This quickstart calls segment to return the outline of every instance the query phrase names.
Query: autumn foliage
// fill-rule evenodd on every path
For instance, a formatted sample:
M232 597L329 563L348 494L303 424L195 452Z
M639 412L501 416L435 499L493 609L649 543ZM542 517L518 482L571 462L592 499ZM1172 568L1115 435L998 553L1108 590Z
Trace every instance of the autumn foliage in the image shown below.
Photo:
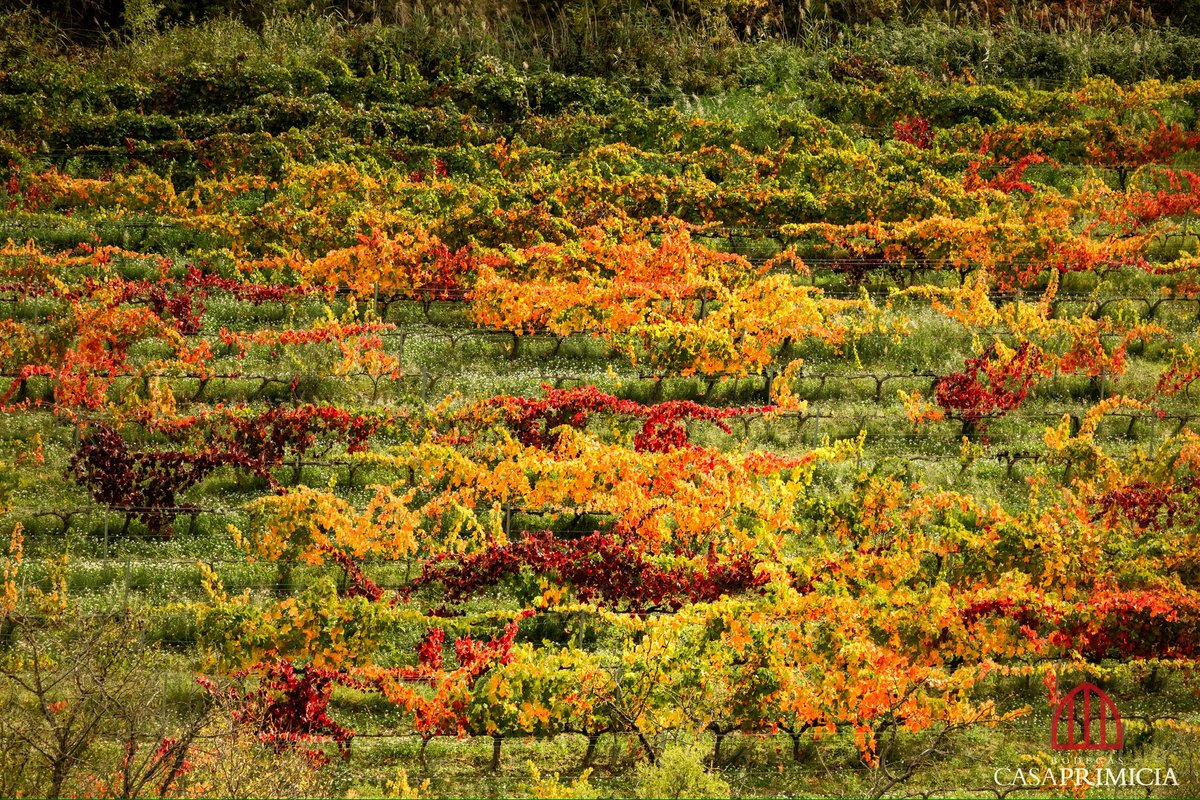
M590 767L601 735L614 737L613 770L679 736L712 736L714 767L731 762L725 736L763 737L734 757L754 761L781 735L797 762L854 764L855 791L894 794L953 750L951 736L1044 718L1040 682L1069 674L1138 683L1148 738L1161 722L1160 674L1189 693L1200 652L1200 443L1191 393L1200 374L1196 148L1196 80L1019 88L835 54L793 103L752 102L745 114L696 112L689 100L660 107L573 76L521 72L484 58L434 78L361 41L310 68L250 59L188 72L192 97L149 74L46 82L4 65L0 202L22 234L0 246L0 509L15 531L0 583L0 619L69 613L68 588L121 577L79 607L120 596L120 613L153 616L163 641L267 758L290 752L317 767L356 756L367 736L410 738L422 764L434 738L490 737L496 770L506 739L575 736ZM74 562L27 565L24 535L42 552L81 552L88 578L68 581Z

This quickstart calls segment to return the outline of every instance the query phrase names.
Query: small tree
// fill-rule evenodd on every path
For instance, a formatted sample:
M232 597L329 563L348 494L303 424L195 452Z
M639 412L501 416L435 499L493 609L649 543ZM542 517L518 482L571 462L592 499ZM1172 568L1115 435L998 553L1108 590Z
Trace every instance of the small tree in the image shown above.
M284 798L328 797L333 793L327 775L309 749L301 747L274 747L264 741L259 726L250 721L239 720L239 713L245 710L245 702L235 695L225 693L214 696L214 709L189 753L189 767L179 782L174 794L184 797L257 798L261 797Z
M166 712L164 670L166 663L159 653L144 642L144 624L126 615L82 614L66 597L64 561L50 563L49 586L18 586L17 575L22 556L19 528L4 562L0 615L0 750L0 795L60 797L73 794L131 797L169 793L185 769L187 752L207 716L207 704L180 714Z

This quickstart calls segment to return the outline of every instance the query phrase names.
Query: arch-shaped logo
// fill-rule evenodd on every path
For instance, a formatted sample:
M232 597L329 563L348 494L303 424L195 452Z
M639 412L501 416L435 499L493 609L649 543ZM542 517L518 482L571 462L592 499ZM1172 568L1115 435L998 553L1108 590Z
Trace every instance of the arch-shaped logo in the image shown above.
M1059 703L1054 712L1051 727L1051 748L1057 750L1079 751L1088 750L1120 750L1123 746L1123 727L1117 707L1107 694L1092 683L1085 682L1071 690Z

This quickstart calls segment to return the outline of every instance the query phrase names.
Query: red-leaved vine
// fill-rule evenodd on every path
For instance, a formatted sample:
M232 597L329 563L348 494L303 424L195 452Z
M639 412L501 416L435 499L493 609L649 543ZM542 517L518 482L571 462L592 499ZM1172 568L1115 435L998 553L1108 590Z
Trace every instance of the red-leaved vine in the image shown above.
M618 542L606 534L595 533L576 539L559 539L550 531L524 533L520 539L467 556L442 555L426 563L421 574L414 582L414 588L436 582L442 585L447 601L460 601L523 570L550 577L556 582L570 585L582 601L596 600L641 610L657 608L678 608L687 603L711 601L764 585L766 578L756 573L757 562L748 553L721 563L713 552L708 555L702 568L657 566L636 547Z
M962 419L965 434L986 427L986 421L991 418L1001 417L1020 406L1029 390L1041 375L1040 369L1043 358L1042 352L1025 342L1009 357L1003 359L993 343L980 357L966 359L964 370L943 376L937 381L935 395L938 405Z
M712 422L727 434L731 431L724 419L770 412L772 407L715 408L690 401L670 401L648 405L618 398L600 391L595 386L584 386L563 390L544 385L545 397L541 399L507 396L495 397L487 403L502 410L506 423L522 444L551 450L558 442L557 428L564 425L579 429L585 428L592 414L607 413L643 419L643 425L634 438L635 449L640 452L665 452L689 446L684 422L690 420L704 420Z

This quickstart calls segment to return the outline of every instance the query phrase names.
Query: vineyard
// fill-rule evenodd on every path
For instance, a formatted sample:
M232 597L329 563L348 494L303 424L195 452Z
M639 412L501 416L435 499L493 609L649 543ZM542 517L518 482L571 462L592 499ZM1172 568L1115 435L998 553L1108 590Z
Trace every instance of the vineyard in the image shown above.
M45 43L30 17L14 14L0 64L0 422L0 796L666 796L1035 796L1039 789L993 783L996 769L1056 765L1049 720L1064 693L1088 680L1121 707L1125 765L1173 770L1179 782L1150 796L1188 796L1200 787L1200 412L1200 78L1087 76L1005 81L962 66L935 72L840 47L812 57L810 78L744 78L740 88L671 92L467 52L432 66L396 45L394 28L290 17L258 31L218 20L80 52Z

